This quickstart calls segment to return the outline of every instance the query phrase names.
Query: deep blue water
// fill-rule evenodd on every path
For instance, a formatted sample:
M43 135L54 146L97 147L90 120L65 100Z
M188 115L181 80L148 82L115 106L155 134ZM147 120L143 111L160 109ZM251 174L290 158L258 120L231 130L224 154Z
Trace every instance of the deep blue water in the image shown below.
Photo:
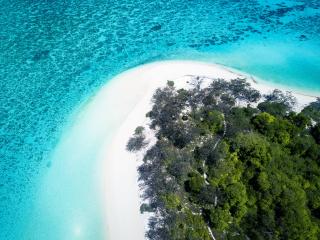
M0 0L0 175L0 239L44 239L41 234L30 237L29 232L48 232L52 239L79 239L79 236L61 236L65 222L55 222L52 228L53 215L46 216L47 220L41 224L42 216L36 216L37 208L35 204L41 183L50 173L55 160L50 157L72 112L84 101L94 94L110 78L120 72L137 65L155 60L174 59L194 59L220 63L255 75L265 80L304 92L311 92L315 95L320 96L320 2L316 0L245 0L241 1L229 0L121 0L117 1L103 0L79 1L45 0ZM100 218L96 203L91 198L88 208L95 226L99 226ZM92 227L86 230L90 233L86 239L99 239L103 234L103 228ZM85 197L81 202L90 201ZM65 203L64 199L58 200Z

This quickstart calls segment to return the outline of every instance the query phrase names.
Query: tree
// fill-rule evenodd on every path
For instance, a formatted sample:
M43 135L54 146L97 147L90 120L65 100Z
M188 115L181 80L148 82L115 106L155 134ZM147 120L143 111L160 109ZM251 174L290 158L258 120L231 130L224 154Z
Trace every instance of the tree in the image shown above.
M231 110L230 114L226 114L227 129L226 134L228 137L232 137L241 132L249 132L253 130L253 127L251 123L251 120L254 115L257 114L257 109L256 109L249 107L244 107L242 108L236 107Z
M180 209L181 211L181 201L178 195L173 193L170 193L163 195L162 198L165 204L165 206L167 209L174 210Z
M311 130L311 134L319 145L320 143L320 123L318 123L318 124L314 126Z
M314 120L315 122L319 123L320 121L320 97L318 97L316 101L311 103L302 110L302 113L307 116Z
M282 102L275 102L266 101L259 103L257 107L260 111L269 113L269 114L280 117L283 117L288 113L290 109L287 104L286 104Z
M291 108L295 105L297 100L296 99L291 93L292 92L288 92L284 93L280 90L279 89L275 89L272 93L264 95L266 101L271 102L281 103L284 104L291 110Z
M291 112L287 118L297 127L303 130L304 129L311 126L311 119L304 114L302 113L297 114L293 112Z
M168 79L167 84L167 86L170 87L174 87L174 81L169 81Z
M212 133L218 133L222 131L223 131L223 124L224 118L221 112L213 110L208 112L206 117L205 122L207 125L209 129Z
M266 112L264 112L259 114L252 119L252 122L256 129L261 132L264 133L269 130L269 126L273 123L275 122L276 118L272 115Z
M260 172L259 177L258 175L258 179L257 181L259 185L259 188L263 191L268 191L266 190L270 189L271 185L268 179L268 176L266 172Z
M231 79L231 83L229 87L233 96L237 99L241 101L252 102L257 102L261 97L261 96L260 92L250 87L250 84L245 80L247 79L238 79L240 78L232 80Z
M245 162L249 167L261 168L262 165L264 165L269 162L271 157L270 154L270 145L268 141L262 136L260 134L254 133L244 134L240 133L234 140L234 144L233 146L237 152L237 154L241 160Z
M178 240L182 239L195 240L211 240L206 224L203 219L201 215L198 215L193 213L189 210L187 210L183 216L179 217L175 222L170 232L170 239Z
M202 176L197 172L193 172L189 174L189 178L185 183L185 188L187 192L199 193L202 188L204 187L205 183L205 182Z
M126 149L133 152L141 150L144 147L148 144L145 139L144 131L144 127L140 126L135 129L135 131L134 136L130 138L127 144Z
M140 210L141 215L142 214L146 212L153 212L153 210L151 206L149 204L143 203L142 205L141 203Z
M211 239L210 230L217 239L319 239L320 229L320 125L315 123L314 110L317 105L312 104L301 113L292 112L294 100L291 94L276 90L265 96L265 101L259 104L257 108L250 104L260 97L243 79L236 79L230 82L226 82L220 79L214 80L208 88L201 88L201 78L196 77L194 86L190 89L175 89L174 84L169 82L165 88L158 89L154 96L152 110L148 115L151 121L151 128L156 131L156 143L146 151L142 165L138 167L140 184L143 189L143 198L146 203L141 206L141 211L150 211L154 213L149 222L148 238L160 240L183 239ZM248 103L246 107L235 107L235 101L243 101ZM142 136L145 129L137 128L133 137ZM226 134L222 134L226 128Z
M232 217L229 211L220 207L216 208L214 208L210 210L210 221L214 229L215 229L219 232L223 232L228 229L229 226L232 221Z

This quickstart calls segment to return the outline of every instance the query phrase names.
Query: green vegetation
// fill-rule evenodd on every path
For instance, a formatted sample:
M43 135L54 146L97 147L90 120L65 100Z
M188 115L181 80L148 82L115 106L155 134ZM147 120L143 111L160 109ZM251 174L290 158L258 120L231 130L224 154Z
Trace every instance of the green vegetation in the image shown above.
M221 80L214 80L208 88L200 88L201 78L195 78L196 84L192 90L175 89L173 82L169 82L167 87L157 90L153 98L153 110L146 115L151 119L150 128L156 129L157 143L148 149L144 157L144 162L139 168L140 180L144 188L144 198L148 201L141 206L141 211L153 212L147 237L151 239L197 240L206 239L320 239L320 99L311 104L298 113L291 111L296 101L290 94L277 90L263 97L244 80L238 79L228 82ZM128 150L137 151L145 147L143 129L139 128L128 144Z
M146 146L147 144L147 142L145 140L145 136L143 132L144 132L144 127L140 126L138 126L135 130L134 136L129 140L126 147L128 151L137 151Z

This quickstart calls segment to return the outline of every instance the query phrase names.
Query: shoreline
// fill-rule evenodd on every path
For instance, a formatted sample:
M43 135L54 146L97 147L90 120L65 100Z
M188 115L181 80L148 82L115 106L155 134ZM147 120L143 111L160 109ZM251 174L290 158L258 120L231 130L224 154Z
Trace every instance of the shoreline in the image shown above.
M152 108L151 99L154 92L157 88L165 86L168 80L173 80L177 88L187 87L188 75L206 76L212 78L221 78L228 80L239 77L241 78L245 77L249 81L251 85L262 93L266 93L274 89L274 87L262 83L254 82L255 78L251 79L251 75L246 75L235 72L221 65L194 61L162 61L142 65L126 71L115 77L98 92L93 101L97 98L105 98L104 101L107 105L101 109L106 109L104 114L113 117L110 119L108 118L106 123L112 128L112 133L105 141L103 149L99 155L102 162L100 168L102 179L102 189L104 196L107 236L107 240L120 239L144 239L144 235L146 231L148 218L147 214L140 214L139 208L142 201L140 198L142 192L138 185L138 175L137 168L142 158L126 150L126 144L137 126L144 126L148 123L145 114ZM291 92L297 98L298 108L302 108L306 104L317 99L314 97ZM140 158L139 162L136 158ZM278 88L283 91L283 88Z
M301 90L291 86L292 87L288 86L282 84L270 82L254 75L244 72L240 70L229 67L225 65L216 63L211 64L216 65L231 72L235 73L247 78L248 80L252 80L255 84L263 85L273 89L277 89L290 92L294 95L310 97L315 98L320 97L320 93L318 93L318 97L316 92L310 91L303 89Z

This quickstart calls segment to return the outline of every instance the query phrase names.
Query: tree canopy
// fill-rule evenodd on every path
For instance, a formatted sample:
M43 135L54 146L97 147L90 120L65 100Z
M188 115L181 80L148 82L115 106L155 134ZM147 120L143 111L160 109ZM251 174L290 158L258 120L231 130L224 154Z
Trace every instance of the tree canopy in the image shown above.
M276 90L261 99L260 93L255 90L243 79L236 79L229 82L219 79L212 81L209 87L203 88L196 84L191 90L176 89L172 82L168 82L167 87L157 90L153 98L153 108L147 115L151 121L150 128L156 129L157 142L145 153L143 164L139 168L140 180L144 188L143 198L148 201L140 209L154 213L149 223L150 227L146 237L150 239L195 239L243 239L320 239L320 146L319 99L298 113L292 111L296 99L290 94ZM139 129L129 142L140 147L131 149L136 150L143 148L143 130Z

